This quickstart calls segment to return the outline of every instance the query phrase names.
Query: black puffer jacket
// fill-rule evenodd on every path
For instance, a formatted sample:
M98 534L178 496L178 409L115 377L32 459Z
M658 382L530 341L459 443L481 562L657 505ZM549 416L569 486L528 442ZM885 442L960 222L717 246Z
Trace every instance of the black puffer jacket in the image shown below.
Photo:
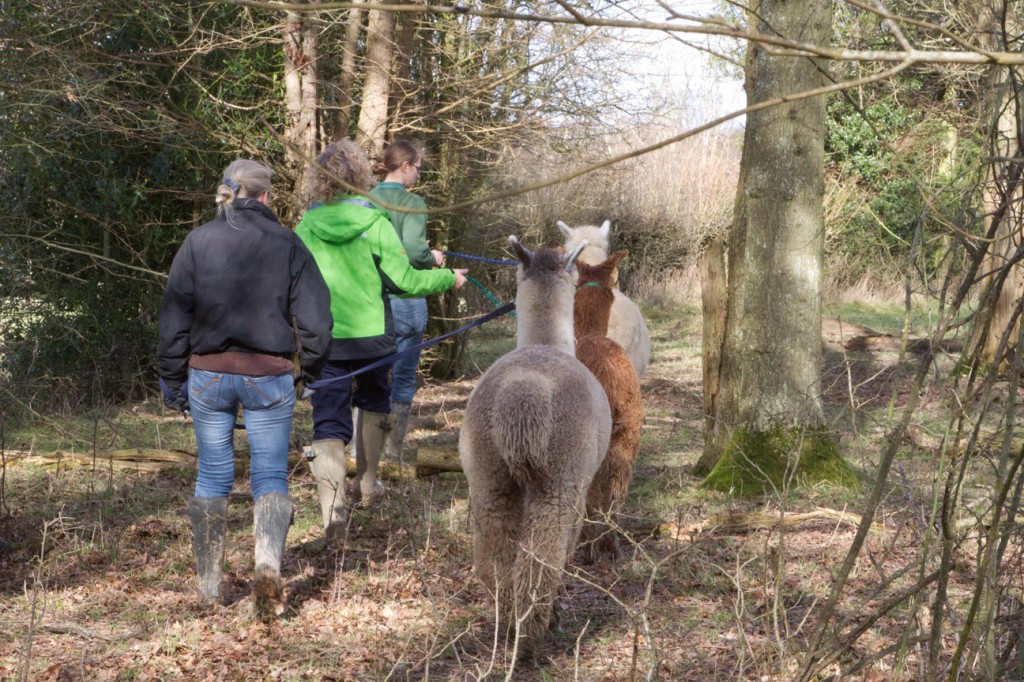
M300 366L307 377L317 377L326 360L330 345L332 322L329 291L309 250L293 232L282 226L273 212L257 200L242 198L235 200L233 210L191 231L174 258L163 298L159 322L158 373L174 389L185 383L190 355L238 351L290 357L297 348L291 321L294 316L302 349Z

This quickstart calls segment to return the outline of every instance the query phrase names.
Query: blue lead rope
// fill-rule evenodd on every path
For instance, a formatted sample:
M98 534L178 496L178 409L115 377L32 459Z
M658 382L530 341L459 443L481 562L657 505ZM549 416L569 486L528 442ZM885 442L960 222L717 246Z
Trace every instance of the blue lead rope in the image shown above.
M307 388L315 390L334 382L347 379L378 368L383 366L390 365L400 359L417 353L444 340L490 321L505 314L510 313L515 310L515 302L504 304L504 305L474 320L465 326L430 339L417 345L381 359L346 375L319 380L308 384Z
M307 388L315 390L333 382L348 379L383 366L390 365L398 360L415 354L448 338L483 324L502 315L507 314L515 317L515 303L508 303L480 317L465 326L429 340L395 354L388 356L348 374L328 379L323 379L310 383ZM518 265L519 261L492 259L455 252L443 251L444 255L497 265ZM467 276L468 280L482 290L487 297L497 304L499 300L495 297L478 281ZM358 201L350 199L348 203L358 203Z

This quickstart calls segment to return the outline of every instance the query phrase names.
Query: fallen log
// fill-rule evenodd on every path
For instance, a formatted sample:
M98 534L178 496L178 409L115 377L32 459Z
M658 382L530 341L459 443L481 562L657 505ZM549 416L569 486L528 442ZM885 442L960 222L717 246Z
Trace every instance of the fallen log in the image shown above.
M881 332L837 318L822 316L822 340L834 348L843 348L848 351L897 352L904 341L901 337ZM908 337L906 347L908 352L919 354L927 354L934 351L929 338ZM934 350L950 353L962 352L964 342L959 339L946 339L934 347Z
M435 447L422 447L417 449L416 460L413 464L407 464L386 460L380 462L379 474L381 479L390 481L401 480L412 480L451 471L461 472L462 470L457 450ZM356 470L355 458L346 455L346 468L348 475L353 476ZM305 452L309 450L310 445L303 449L303 454L295 453L290 458L290 465L294 466L301 459L306 459ZM243 466L248 467L247 460Z
M739 533L765 529L790 528L813 521L826 520L854 527L859 525L862 518L860 514L825 508L821 508L805 513L789 513L781 515L777 512L732 512L713 515L699 522L683 525L654 521L646 524L632 523L625 528L633 535L656 535L661 538L680 540L690 539L701 534L714 532ZM880 534L885 532L884 526L876 522L871 525L870 532Z
M445 472L461 472L462 470L459 454L457 450L436 447L422 447L417 449L416 462L415 468L417 477L423 477Z
M195 467L196 455L180 450L168 450L144 448L132 448L112 451L99 451L95 453L56 451L45 455L28 451L4 452L8 466L23 463L50 469L61 467L79 469L89 468L123 470L127 469L153 473L175 466Z
M29 464L49 469L61 467L77 469L130 470L152 473L175 467L195 468L198 455L187 451L146 448L131 448L111 451L99 451L95 453L57 451L47 454L41 454L28 451L6 451L3 455L8 466L19 464ZM457 450L437 447L422 447L417 450L415 463L407 464L385 460L381 461L379 472L381 479L390 481L411 480L450 471L462 472ZM235 470L238 475L245 475L250 469L250 459L244 455L235 459ZM292 450L289 454L289 468L293 469L306 459L304 452L308 447L301 452ZM356 468L354 457L346 456L346 468L349 475L354 475Z

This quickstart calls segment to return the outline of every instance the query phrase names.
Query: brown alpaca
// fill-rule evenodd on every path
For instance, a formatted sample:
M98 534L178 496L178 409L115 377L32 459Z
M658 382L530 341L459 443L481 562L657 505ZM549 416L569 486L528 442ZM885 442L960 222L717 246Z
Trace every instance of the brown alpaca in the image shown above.
M604 391L591 372L573 356L574 262L583 246L567 254L554 249L531 251L510 237L520 265L517 272L517 348L496 361L480 379L469 398L459 439L460 459L468 481L473 520L474 565L477 576L495 595L499 630L512 634L520 652L533 653L548 629L566 561L577 545L585 511L587 490L607 451L611 429L611 414Z
M576 356L596 377L606 393L612 411L612 431L608 451L589 489L587 500L587 522L583 535L594 559L598 549L613 555L618 553L618 535L604 523L604 519L613 519L624 504L632 476L632 468L639 449L643 416L643 408L637 373L626 352L618 343L606 337L617 277L617 265L628 253L620 250L598 265L590 265L577 261L579 276L574 308L574 329L577 339Z
M650 334L639 307L624 294L616 285L613 289L614 300L610 315L607 336L621 345L630 357L638 376L643 376L650 361L651 349ZM600 227L590 226L570 227L561 221L557 222L558 227L565 239L564 248L570 250L580 243L585 241L586 245L579 257L579 262L594 266L607 259L609 251L611 222L606 220Z

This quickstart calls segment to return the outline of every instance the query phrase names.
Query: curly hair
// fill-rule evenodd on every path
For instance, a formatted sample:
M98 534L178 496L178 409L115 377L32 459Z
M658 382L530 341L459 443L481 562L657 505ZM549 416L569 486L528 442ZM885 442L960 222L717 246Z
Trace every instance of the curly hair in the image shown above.
M349 139L341 139L328 146L316 159L316 165L313 170L313 199L328 203L345 194L368 192L373 185L373 179L368 158L364 150Z

